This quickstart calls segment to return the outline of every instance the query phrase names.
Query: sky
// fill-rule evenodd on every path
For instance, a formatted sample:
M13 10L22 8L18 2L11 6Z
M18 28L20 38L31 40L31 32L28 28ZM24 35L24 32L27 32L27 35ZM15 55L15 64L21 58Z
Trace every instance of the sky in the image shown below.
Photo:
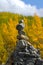
M21 14L25 16L32 16L36 13L38 16L43 17L43 0L0 0L0 12L8 12Z
M43 0L21 0L23 1L27 4L35 5L38 9L41 8L43 8Z

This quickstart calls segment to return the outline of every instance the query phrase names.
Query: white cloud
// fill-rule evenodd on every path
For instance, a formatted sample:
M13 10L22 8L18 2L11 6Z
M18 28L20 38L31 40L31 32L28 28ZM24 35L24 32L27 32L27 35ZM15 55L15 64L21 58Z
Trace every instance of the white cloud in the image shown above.
M42 8L38 9L37 10L36 6L31 6L30 4L26 4L21 0L0 0L0 11L9 11L10 12L17 13L27 16L32 15L33 17L34 13L35 13L40 16L43 16L43 8L41 9Z

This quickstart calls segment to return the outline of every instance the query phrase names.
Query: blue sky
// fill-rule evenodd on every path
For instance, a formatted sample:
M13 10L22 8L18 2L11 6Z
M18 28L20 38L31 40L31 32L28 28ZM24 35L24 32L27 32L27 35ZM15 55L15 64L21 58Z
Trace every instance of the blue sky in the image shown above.
M2 11L7 12L9 12L21 14L25 16L34 16L35 12L38 16L43 17L43 0L0 0L0 12L4 12Z
M35 5L37 8L43 8L43 0L21 0L23 1L27 4Z

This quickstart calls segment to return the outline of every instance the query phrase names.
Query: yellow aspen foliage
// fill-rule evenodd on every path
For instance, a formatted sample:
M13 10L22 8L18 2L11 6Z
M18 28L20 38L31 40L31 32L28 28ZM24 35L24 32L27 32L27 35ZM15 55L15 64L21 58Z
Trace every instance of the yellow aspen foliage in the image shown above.
M2 23L2 27L1 25L2 31L3 33L8 34L9 33L7 27L8 26L4 23Z
M33 35L33 30L31 28L28 32L28 36L32 37Z
M10 38L14 43L15 44L17 40L17 35L18 33L16 29L16 25L17 25L16 21L14 21L11 19L8 23L8 29L10 37Z
M32 25L32 29L35 30L36 30L37 27L36 26L33 21Z
M38 39L37 37L33 36L32 35L32 40L36 42Z
M39 16L35 15L34 16L35 23L37 27L39 30L42 29L42 24Z
M40 49L43 49L43 44L41 42L40 45Z
M0 34L0 46L3 46L4 45L3 38L1 34L1 31Z
M17 24L15 20L14 22L11 18L10 21L8 23L8 29L12 36L13 35L15 34L16 37L16 31L17 33L16 26Z
M15 21L15 24L14 24L14 21L11 18L7 24L7 26L6 23L2 23L2 25L1 25L1 32L2 32L2 36L3 36L3 42L4 42L4 45L1 44L0 46L1 46L0 48L0 52L2 51L1 48L4 50L3 48L4 48L4 45L6 46L6 48L5 49L6 51L4 51L4 54L2 53L3 54L3 57L2 57L2 62L5 62L5 61L8 56L9 53L11 53L11 51L15 48L16 44L17 37L16 36L17 36L17 30L16 30L16 26L17 25ZM2 45L2 46L1 46ZM8 48L7 47L8 47ZM7 49L6 48L7 48ZM7 56L6 56L7 55Z
M43 34L38 36L40 37L39 38L43 39Z
M28 22L27 18L24 17L24 22L25 26L24 30L28 36L28 30L29 32L28 27Z

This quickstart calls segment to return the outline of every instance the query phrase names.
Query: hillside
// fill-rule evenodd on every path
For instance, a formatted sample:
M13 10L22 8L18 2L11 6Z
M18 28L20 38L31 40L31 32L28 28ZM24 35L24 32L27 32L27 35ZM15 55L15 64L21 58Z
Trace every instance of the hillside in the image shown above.
M26 34L29 38L29 42L35 47L40 49L41 56L43 59L43 18L38 17L40 16L35 15L32 17L33 16L29 16L25 17L27 16L21 16L23 15L16 14L5 12L0 12L0 54L1 52L0 57L0 62L5 63L7 58L8 58L9 54L11 54L12 50L13 51L16 46L16 44L18 32L16 29L16 25L18 24L19 20L23 19L25 24L25 29L23 30L27 33Z

